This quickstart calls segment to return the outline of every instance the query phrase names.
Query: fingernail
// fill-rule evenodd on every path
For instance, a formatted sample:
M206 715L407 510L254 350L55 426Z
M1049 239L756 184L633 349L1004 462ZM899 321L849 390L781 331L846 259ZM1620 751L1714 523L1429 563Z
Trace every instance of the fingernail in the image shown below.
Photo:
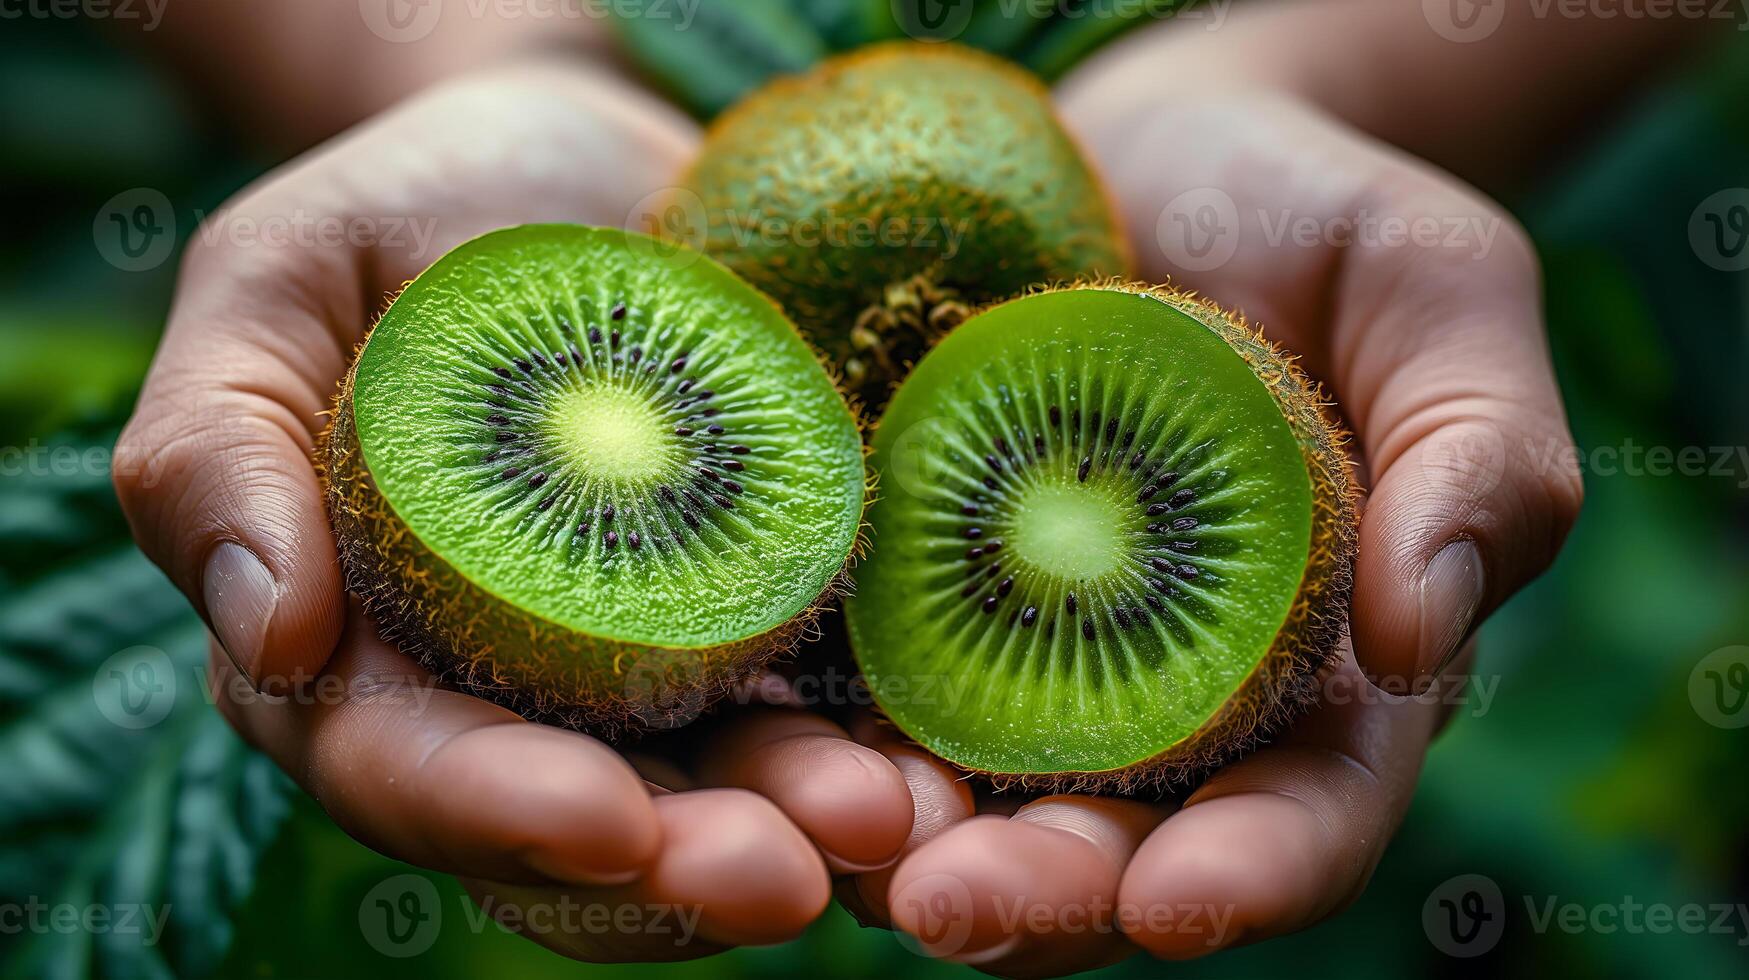
M1417 670L1421 679L1436 677L1455 657L1473 630L1485 593L1484 569L1478 549L1473 541L1463 540L1448 545L1435 556L1424 573L1421 589L1420 640L1417 659Z
M203 576L203 593L211 627L232 663L256 689L261 689L256 679L266 632L278 601L278 586L270 572L254 554L241 545L227 542L216 547L207 562Z
M897 851L883 859L871 862L859 862L844 858L817 844L818 849L828 865L830 871L835 875L854 874L864 874L889 867L897 863L902 852Z

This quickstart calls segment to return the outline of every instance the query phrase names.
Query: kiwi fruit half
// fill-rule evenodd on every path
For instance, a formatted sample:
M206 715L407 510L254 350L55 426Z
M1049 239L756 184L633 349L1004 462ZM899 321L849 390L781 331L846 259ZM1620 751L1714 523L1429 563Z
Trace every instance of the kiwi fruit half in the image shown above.
M1266 738L1310 700L1306 679L1332 660L1345 620L1357 529L1344 434L1325 417L1318 390L1290 360L1237 317L1184 292L1107 282L1038 293L993 307L968 320L925 357L896 392L871 441L883 496L869 510L873 556L859 567L846 611L852 647L877 702L898 728L935 753L966 769L1033 787L1124 791L1188 780Z
M749 97L716 121L686 182L705 250L777 300L841 368L850 390L872 406L884 402L894 381L973 306L1015 295L1036 284L1126 272L1127 247L1102 185L1056 117L1047 90L1036 78L1006 61L954 45L905 42L877 45L824 63L808 74L777 81Z
M668 710L691 710L791 645L846 564L860 529L865 483L859 428L817 357L775 305L714 261L672 253L643 236L578 226L534 225L493 232L454 249L408 285L375 325L343 384L319 457L349 584L390 638L463 687L546 721L607 729L660 723Z

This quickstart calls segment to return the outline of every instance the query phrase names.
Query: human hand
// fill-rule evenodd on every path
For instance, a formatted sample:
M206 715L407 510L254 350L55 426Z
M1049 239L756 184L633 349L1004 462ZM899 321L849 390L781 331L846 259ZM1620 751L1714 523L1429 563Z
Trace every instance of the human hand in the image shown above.
M1063 114L1107 175L1149 281L1174 280L1248 314L1322 379L1356 433L1363 483L1371 488L1362 519L1351 634L1342 665L1322 682L1322 704L1275 744L1215 773L1177 807L1086 796L1054 796L1021 805L975 799L947 766L870 730L868 737L904 770L919 809L906 856L896 867L863 876L840 894L868 920L889 922L930 950L1002 975L1057 975L1098 967L1143 949L1165 958L1186 958L1308 927L1342 909L1361 892L1411 799L1425 750L1443 718L1439 695L1424 694L1467 648L1476 625L1551 562L1580 507L1582 491L1542 329L1537 262L1525 236L1499 209L1433 168L1390 150L1286 95L1241 92L1162 103L1161 64L1121 61L1070 80L1060 94Z
M512 66L447 84L330 143L251 187L204 226L188 249L168 330L117 455L143 465L118 466L117 490L140 545L205 615L217 639L212 670L219 706L240 732L300 782L351 835L397 859L459 875L499 911L573 903L650 911L630 933L528 929L530 939L583 959L675 959L792 937L821 912L829 897L829 872L863 871L892 859L908 834L913 806L894 766L822 718L771 708L735 714L698 754L662 761L658 738L633 763L593 738L528 723L489 703L437 687L429 673L384 643L345 593L310 451L335 388L370 318L392 292L453 245L493 228L538 220L626 224L647 194L672 181L696 147L695 128L658 102L583 65ZM696 918L696 935L674 925Z

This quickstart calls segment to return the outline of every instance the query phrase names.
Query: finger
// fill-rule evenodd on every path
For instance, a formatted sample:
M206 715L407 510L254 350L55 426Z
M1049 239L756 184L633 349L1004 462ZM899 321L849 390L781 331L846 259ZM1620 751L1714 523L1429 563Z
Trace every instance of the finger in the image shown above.
M913 809L909 833L900 851L900 857L914 852L955 825L973 816L976 811L974 792L965 776L938 758L897 736L893 729L864 714L851 726L859 741L876 749L897 769L907 786ZM891 879L897 867L896 863L857 876L839 889L840 900L868 925L889 924L888 898Z
M1350 658L1328 684L1344 694L1309 717L1284 740L1216 773L1139 847L1123 877L1119 895L1130 939L1157 956L1181 960L1305 928L1344 907L1362 891L1412 796L1421 761L1441 711L1435 699L1399 699L1371 688Z
M792 940L822 913L830 898L828 873L808 839L770 802L746 790L718 789L675 794L655 800L665 845L660 858L642 880L620 887L558 890L476 882L467 883L479 904L530 938L564 955L587 961L662 960L693 958L736 945L766 945Z
M1580 509L1583 488L1544 339L1536 258L1524 234L1502 211L1455 181L1285 99L1247 101L1244 114L1217 103L1176 109L1119 125L1072 86L1064 101L1107 166L1136 235L1145 276L1180 280L1248 313L1325 381L1358 436L1374 481L1361 527L1352 626L1359 663L1384 688L1402 693L1427 686L1489 612L1547 567ZM1220 152L1185 153L1186 147L1220 146Z
M213 670L219 706L243 736L293 776L350 835L389 856L425 867L500 881L618 883L638 877L653 863L661 846L661 833L649 792L633 769L604 744L575 733L527 723L507 710L440 687L426 671L376 639L369 624L355 615L327 674L284 697L262 696L238 679L226 658L214 656Z
M875 750L852 742L841 728L820 716L792 710L764 709L736 717L711 740L711 747L700 760L700 777L706 784L747 788L773 801L817 846L834 874L867 872L894 863L911 830L914 802L900 769Z
M190 248L163 343L116 451L115 483L119 498L139 544L204 614L225 651L253 685L282 690L289 678L316 674L334 646L344 615L341 578L310 452L336 378L341 374L363 318L357 269L347 255L261 246L252 248L196 244Z
M1423 689L1446 667L1486 616L1550 565L1577 516L1584 496L1577 461L1546 347L1537 262L1523 234L1491 208L1435 180L1411 179L1380 193L1379 213L1458 215L1493 237L1481 251L1350 249L1343 258L1333 340L1338 396L1354 416L1375 479L1361 523L1352 627L1356 654L1363 669L1385 689L1400 693Z
M905 859L894 875L890 887L893 926L916 937L926 951L1005 976L1055 976L1111 964L1135 952L1116 923L1119 882L1134 850L1164 816L1163 809L1134 801L1093 797L1053 796L1029 803L1012 817L980 816L958 824Z

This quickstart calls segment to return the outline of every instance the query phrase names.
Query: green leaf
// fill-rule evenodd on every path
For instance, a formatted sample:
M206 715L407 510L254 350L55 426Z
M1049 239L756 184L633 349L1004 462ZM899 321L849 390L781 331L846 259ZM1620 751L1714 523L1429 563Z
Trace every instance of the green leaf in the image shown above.
M206 631L177 591L131 546L117 543L107 552L62 568L0 598L0 773L0 903L23 910L22 929L0 931L0 974L47 977L199 977L215 971L230 943L232 915L253 887L255 866L286 814L290 783L264 758L246 749L210 705L204 682Z
M696 0L696 8L671 0L630 0L614 5L615 21L622 42L643 69L692 111L708 118L778 75L803 71L827 55L827 46L821 35L782 0Z

